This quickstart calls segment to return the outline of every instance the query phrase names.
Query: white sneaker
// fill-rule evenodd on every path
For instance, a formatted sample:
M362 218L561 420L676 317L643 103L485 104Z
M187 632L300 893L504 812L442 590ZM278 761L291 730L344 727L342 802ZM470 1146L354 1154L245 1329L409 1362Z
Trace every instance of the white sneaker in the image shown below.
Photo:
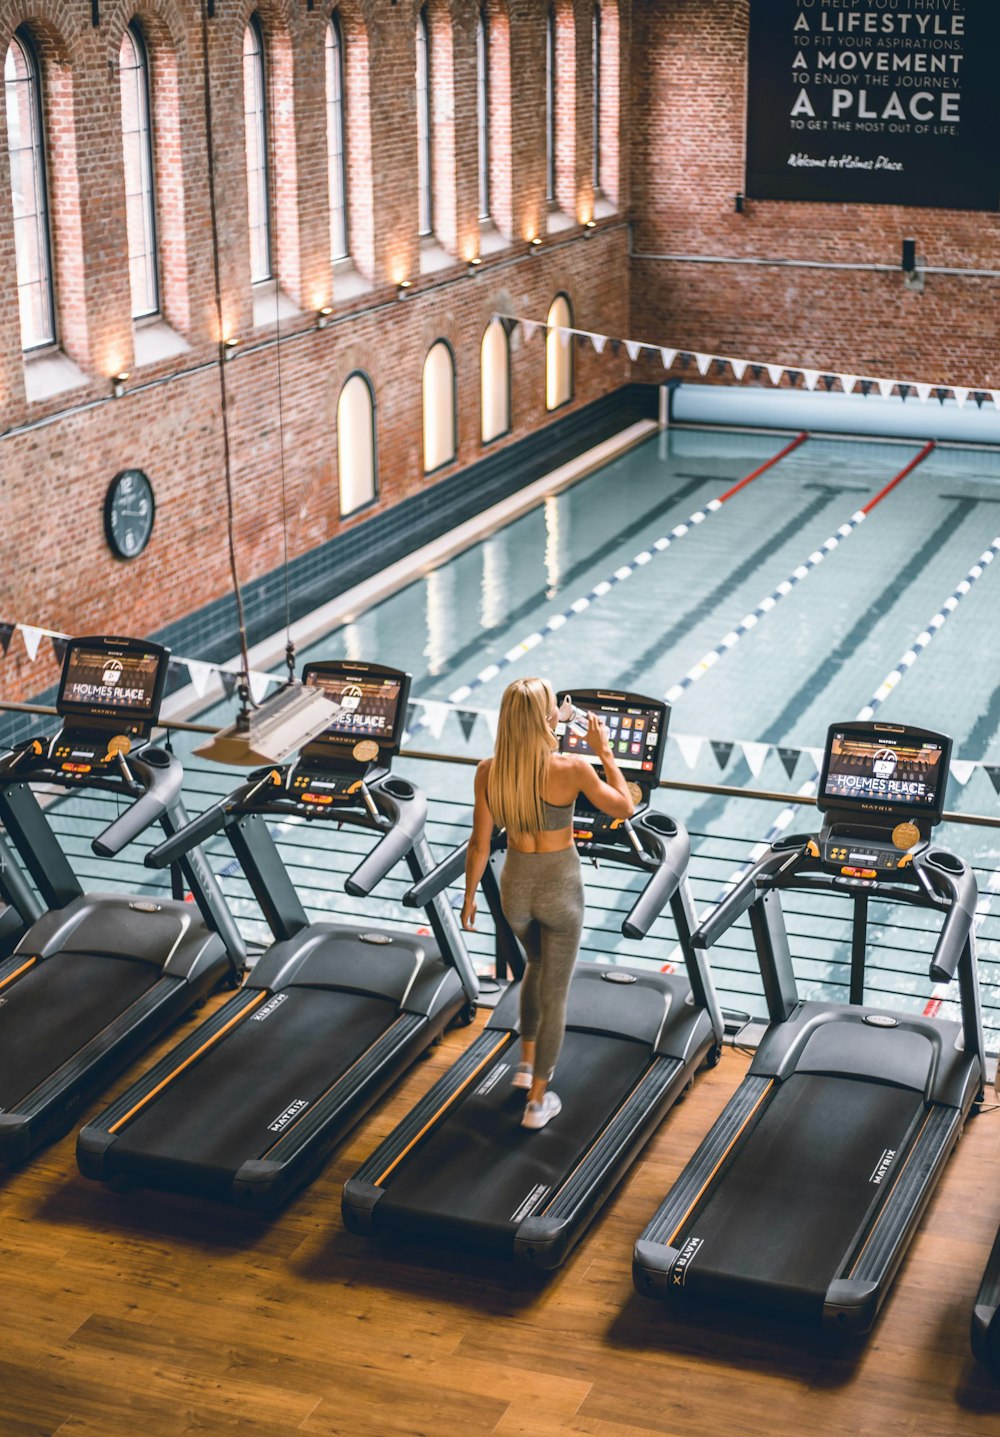
M522 1126L529 1129L540 1129L561 1112L562 1108L561 1100L553 1090L547 1089L541 1101L527 1103L521 1122Z
M518 1089L530 1089L533 1077L532 1066L523 1062L517 1065L511 1080L511 1087Z

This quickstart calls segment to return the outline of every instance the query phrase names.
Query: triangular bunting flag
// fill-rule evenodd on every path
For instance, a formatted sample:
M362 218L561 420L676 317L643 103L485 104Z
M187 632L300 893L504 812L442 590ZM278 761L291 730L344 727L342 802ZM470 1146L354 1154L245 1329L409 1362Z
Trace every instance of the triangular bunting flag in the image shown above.
M950 764L950 772L958 781L961 785L965 786L971 777L976 767L975 763L971 761L955 759L953 758Z
M877 384L880 394L883 400L887 399L891 396L895 386L895 381L890 379L878 379Z
M185 660L186 666L188 670L190 681L196 695L200 697L205 694L210 678L214 670L212 666L205 662L194 660Z
M730 759L734 746L733 742L719 741L712 740L710 742L713 753L721 771L724 770Z
M1000 410L1000 391L990 391L990 395L996 407Z
M932 385L921 383L917 383L915 386L919 401L925 404L929 399L931 393Z
M409 732L413 727L416 720L416 707L414 703L409 703L406 710L405 725L406 732Z
M807 369L802 370L806 389L810 391L815 389L820 376L818 371Z
M258 704L262 702L267 695L271 680L268 674L257 671L249 671L249 686L253 701Z
M751 373L754 380L759 381L763 372L763 367L759 364L753 363L751 366Z
M0 622L0 647L5 656L8 651L13 633L16 626L12 623Z
M226 698L230 699L234 697L240 679L240 675L224 670L218 670L219 675Z
M44 631L37 627L20 624L19 626L30 661L35 661Z
M485 710L482 714L492 741L496 738L498 722L498 710Z
M457 710L457 717L464 737L467 742L470 738L472 733L478 716L476 711Z
M633 363L637 360L642 347L641 343L627 339L625 346L629 358Z
M785 369L779 365L769 364L765 366L771 383L776 386L780 385L781 379Z
M807 752L817 772L821 772L825 756L823 750L816 748L809 748L803 751Z
M592 333L590 336L594 350L599 355L603 354L607 341L607 336Z
M758 778L771 747L765 743L753 742L743 742L741 748L754 778Z
M559 341L563 348L567 347L571 339L572 331L568 328L557 325L556 330Z
M898 382L898 389L901 400L905 402L914 387L909 384L902 382Z
M800 750L794 748L782 747L778 747L777 753L789 779L793 778L795 769L800 755Z
M952 392L959 407L964 407L970 392L968 388L960 387L954 387ZM951 769L954 771L954 764Z
M661 348L660 352L664 368L670 370L677 356L677 349Z
M846 374L839 374L838 376L842 389L845 394L850 394L853 390L857 381L857 376Z
M58 664L62 664L68 645L68 639L58 636L52 636L51 640L55 658Z
M423 716L426 727L435 739L440 738L450 710L448 704L438 701L422 700L424 712Z
M712 363L713 356L695 352L694 356L698 372L703 376L707 375Z
M521 322L525 343L530 342L539 326L537 322L529 320L522 320Z
M984 765L984 770L989 778L996 792L1000 795L1000 765Z
M694 768L700 755L704 740L698 736L684 735L678 734L674 736L686 766L690 769Z
M742 380L747 368L747 361L730 359L729 363L738 382Z

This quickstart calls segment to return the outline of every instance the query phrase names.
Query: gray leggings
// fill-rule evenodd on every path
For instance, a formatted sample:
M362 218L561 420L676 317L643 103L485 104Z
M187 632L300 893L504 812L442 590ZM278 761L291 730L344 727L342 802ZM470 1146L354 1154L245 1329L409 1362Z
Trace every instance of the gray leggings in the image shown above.
M528 964L520 990L521 1040L536 1041L535 1076L551 1078L561 1048L565 1028L567 995L578 952L584 918L584 891L579 857L575 847L551 853L524 853L508 847L501 879L501 900L504 914L525 950Z

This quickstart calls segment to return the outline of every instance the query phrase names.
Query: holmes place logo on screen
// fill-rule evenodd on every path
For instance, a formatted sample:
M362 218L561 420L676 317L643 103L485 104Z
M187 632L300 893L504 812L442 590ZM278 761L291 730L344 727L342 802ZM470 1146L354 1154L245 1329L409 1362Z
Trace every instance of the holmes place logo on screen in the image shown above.
M687 1240L674 1263L672 1271L672 1284L678 1286L684 1286L688 1268L703 1244L703 1240L697 1237L692 1237Z
M296 1099L274 1120L268 1124L268 1130L275 1133L280 1133L309 1105L308 1100Z
M283 992L275 995L268 1000L258 1012L254 1014L251 1021L258 1022L263 1022L287 999L288 994Z

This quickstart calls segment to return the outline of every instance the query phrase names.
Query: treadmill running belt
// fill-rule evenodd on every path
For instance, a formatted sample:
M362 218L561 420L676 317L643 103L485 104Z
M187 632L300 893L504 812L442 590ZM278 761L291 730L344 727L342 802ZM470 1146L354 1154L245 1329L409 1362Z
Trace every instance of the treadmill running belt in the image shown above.
M226 1184L243 1162L262 1157L288 1128L292 1117L304 1112L344 1073L397 1016L397 1002L359 994L326 989L293 987L279 991L281 1002L272 1007L273 998L254 1011L164 1089L118 1135L114 1152L122 1171L128 1171L130 1154L154 1165L157 1158L184 1170L192 1182L200 1170L204 1185Z
M519 1126L524 1110L524 1093L511 1087L513 1068L520 1059L520 1043L512 1043L479 1077L474 1088L430 1137L407 1157L389 1181L378 1210L390 1221L457 1237L465 1227L482 1241L485 1232L492 1229L498 1246L511 1239L521 1219L545 1201L572 1170L650 1064L649 1044L568 1030L552 1086L562 1099L563 1111L542 1130L530 1131Z
M854 1248L863 1224L891 1183L924 1110L922 1095L911 1090L843 1077L794 1074L783 1083L709 1197L671 1244L678 1248L701 1240L697 1250L690 1252L682 1283L690 1295L725 1295L737 1300L745 1284L753 1287L755 1303L770 1297L785 1311L814 1311Z
M14 1111L27 1096L162 978L160 965L131 959L62 951L38 963L4 991L0 1014L0 1110Z

